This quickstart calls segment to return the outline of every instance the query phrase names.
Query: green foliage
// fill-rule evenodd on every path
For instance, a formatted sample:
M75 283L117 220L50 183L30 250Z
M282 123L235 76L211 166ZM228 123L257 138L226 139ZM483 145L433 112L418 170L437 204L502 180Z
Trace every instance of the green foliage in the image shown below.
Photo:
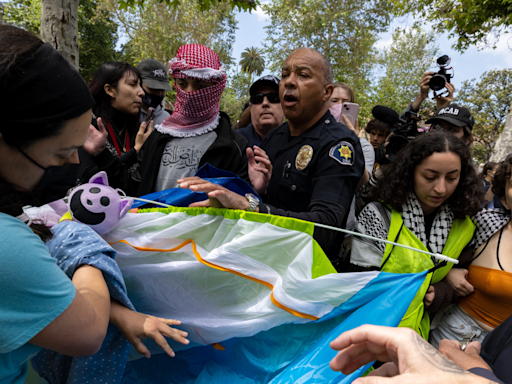
M100 64L106 61L119 59L119 55L115 50L117 39L117 26L112 20L113 15L106 10L98 10L98 1L80 1L78 11L79 49L79 70L84 79L88 82ZM38 35L40 34L41 0L12 0L4 4L2 16L3 22L14 25L28 30Z
M242 71L251 75L251 80L254 73L259 76L263 71L265 67L265 62L261 54L262 54L261 50L255 47L246 48L241 55L241 59L239 63Z
M426 33L416 27L408 30L396 29L392 34L392 42L390 46L379 53L376 59L377 69L384 75L379 78L369 98L362 103L362 117L371 118L371 109L377 104L386 106L393 109L399 113L419 94L420 80L424 72L433 67L438 50L435 44L433 33ZM435 108L433 102L425 101L423 107Z
M201 0L197 2L197 8L201 11L208 11L212 8L227 4L233 9L237 7L239 11L248 11L255 10L260 3L256 0ZM147 0L117 0L121 10L126 11L130 9L140 8L141 9L147 8ZM183 1L177 0L159 0L157 1L169 8L176 8L184 3Z
M228 77L228 82L220 101L220 110L228 114L233 125L238 120L243 110L243 106L249 101L249 88L252 83L251 80L250 75L242 72L238 72Z
M267 35L263 49L267 59L267 66L276 74L280 73L282 65L287 56L296 49L302 47L312 47L324 54L333 66L334 75L336 80L345 82L353 87L357 95L366 95L370 86L370 76L373 63L373 46L377 39L378 34L386 29L390 21L391 6L387 0L369 0L361 1L339 0L276 0L271 3L261 6L270 19L269 25L265 27Z
M88 83L91 79L99 66L102 62L118 60L121 58L121 54L115 50L117 42L117 25L113 20L113 14L107 11L98 9L98 1L81 1L79 4L78 15L79 37L79 69L81 74Z
M395 14L399 16L411 14L433 24L434 30L439 33L450 32L450 37L457 37L457 42L453 45L456 50L463 51L473 44L482 47L490 45L494 47L498 37L512 25L512 0L463 0L459 1L447 0L393 0Z
M471 154L473 158L477 160L478 163L485 163L489 160L490 154L485 147L481 144L477 142L475 142L471 150Z
M504 126L505 122L512 100L512 69L486 71L482 76L477 84L475 79L464 82L457 98L455 102L468 108L475 119L475 124L472 131L475 141L482 145L486 152L486 156L484 160L487 161Z
M118 0L105 0L104 6L109 10L115 13L130 39L123 49L126 61L136 64L145 58L154 58L165 64L174 56L181 45L198 43L209 47L216 52L225 67L229 67L233 62L231 55L237 24L231 5L227 3L222 3L215 7L212 7L208 13L197 12L198 0L181 0L179 8L171 8L165 3L159 0L145 0L145 9L135 8L122 13L117 4Z
M41 0L13 0L15 1L4 2L3 5L1 18L4 23L17 26L32 32L38 36L40 32L41 4Z

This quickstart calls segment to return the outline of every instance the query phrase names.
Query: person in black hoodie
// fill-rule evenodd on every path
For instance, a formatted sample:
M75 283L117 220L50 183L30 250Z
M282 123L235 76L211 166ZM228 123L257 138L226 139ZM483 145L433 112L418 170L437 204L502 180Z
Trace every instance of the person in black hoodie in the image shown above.
M138 166L137 156L142 146L152 131L152 121L146 126L145 122L139 125L139 112L144 94L141 84L141 76L138 70L127 63L119 62L106 62L99 67L89 85L89 89L95 100L95 104L93 108L93 121L89 131L96 140L95 145L85 145L79 152L81 166L79 174L80 183L86 183L96 173L103 170L107 172L111 186L122 189L129 193L135 192Z
M251 152L251 163L257 168L252 150L248 149L248 141L238 133L232 130L229 118L225 113L220 111L219 101L226 84L226 75L217 54L207 47L197 44L180 46L175 58L170 61L170 75L174 78L177 95L174 112L160 124L155 126L155 130L148 139L141 153L141 181L138 191L138 196L158 191L178 187L177 180L184 177L193 176L200 167L207 163L215 167L235 173L244 180L249 180L249 170L247 152ZM256 161L265 156L263 150L261 154L256 153Z

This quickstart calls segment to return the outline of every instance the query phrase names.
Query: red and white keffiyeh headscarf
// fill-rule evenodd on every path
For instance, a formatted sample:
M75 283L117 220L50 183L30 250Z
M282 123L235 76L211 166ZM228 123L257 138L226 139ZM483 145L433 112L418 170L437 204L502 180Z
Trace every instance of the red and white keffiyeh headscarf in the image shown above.
M185 92L176 86L177 97L173 114L161 123L154 128L162 133L177 137L188 137L200 135L211 131L217 127L220 119L219 108L219 102L226 84L226 76L225 71L222 67L218 56L214 51L202 45L193 44L181 46L178 50L176 57L169 62L170 75L175 78L195 79L215 83L211 86L194 92Z

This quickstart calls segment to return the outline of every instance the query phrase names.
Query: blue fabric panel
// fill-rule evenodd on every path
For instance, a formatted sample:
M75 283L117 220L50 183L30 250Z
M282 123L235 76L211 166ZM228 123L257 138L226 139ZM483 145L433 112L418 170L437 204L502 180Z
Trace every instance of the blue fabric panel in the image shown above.
M238 194L245 196L246 193L251 193L257 196L258 195L247 182L240 178L234 173L216 168L209 164L205 164L197 171L195 175L213 183L218 184ZM207 194L194 192L188 189L174 188L141 196L141 198L180 207L186 207L195 202L203 201L208 199ZM158 206L135 200L131 208L141 208L139 207L149 208Z
M373 363L368 364L360 368L351 374L346 376L340 372L335 372L330 369L329 362L338 353L329 347L331 341L344 332L364 324L368 324L397 327L425 279L427 271L416 274L395 274L381 273L374 284L361 290L355 297L350 299L346 304L354 301L355 306L359 303L367 288L375 293L379 291L378 287L390 287L387 291L377 295L371 300L363 304L350 316L343 322L333 329L312 348L287 367L281 374L271 381L272 384L285 383L350 383L365 372Z

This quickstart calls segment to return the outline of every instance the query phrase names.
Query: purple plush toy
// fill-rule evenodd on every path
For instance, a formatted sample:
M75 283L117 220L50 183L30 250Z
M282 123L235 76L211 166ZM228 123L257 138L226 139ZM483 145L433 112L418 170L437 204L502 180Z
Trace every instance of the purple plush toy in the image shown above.
M103 170L92 177L87 184L82 185L73 190L68 200L68 204L69 210L74 220L89 226L100 234L105 234L113 230L130 209L133 203L133 199L127 198L122 199L117 190L114 189L108 185L108 181L107 174Z

